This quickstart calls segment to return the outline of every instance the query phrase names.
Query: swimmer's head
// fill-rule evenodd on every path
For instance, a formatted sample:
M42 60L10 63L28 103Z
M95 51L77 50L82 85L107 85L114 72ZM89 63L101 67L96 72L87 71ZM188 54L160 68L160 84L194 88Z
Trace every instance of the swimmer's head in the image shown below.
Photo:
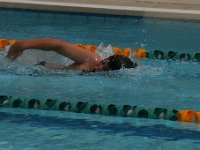
M91 72L104 71L118 70L122 68L135 68L137 67L137 63L132 62L131 59L125 56L117 55L113 55L109 57L104 59L91 70Z
M108 61L108 65L111 71L112 70L118 70L122 68L135 68L137 67L137 63L135 63L132 61L131 60L131 59L125 56L119 55L113 55L101 61Z

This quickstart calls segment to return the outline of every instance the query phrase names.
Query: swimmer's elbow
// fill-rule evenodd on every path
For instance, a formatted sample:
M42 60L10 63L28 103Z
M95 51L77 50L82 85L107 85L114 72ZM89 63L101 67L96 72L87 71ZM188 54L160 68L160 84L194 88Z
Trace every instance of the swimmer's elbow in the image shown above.
M60 40L54 39L46 39L50 42L48 43L51 43L55 50L59 50L63 48L64 47L64 43L66 42Z
M62 53L64 51L65 47L65 42L60 40L48 38L46 38L42 40L48 41L47 42L46 41L47 45L49 45L51 50L52 50L58 53Z
M64 55L65 57L67 52L65 44L61 42L59 44L58 42L55 46L54 50L58 53Z

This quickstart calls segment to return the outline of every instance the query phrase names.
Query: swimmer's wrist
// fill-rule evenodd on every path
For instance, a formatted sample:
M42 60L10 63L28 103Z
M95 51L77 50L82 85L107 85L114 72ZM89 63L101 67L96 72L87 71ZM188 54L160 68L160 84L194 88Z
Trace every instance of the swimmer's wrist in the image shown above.
M22 51L23 52L25 50L23 44L24 43L20 40L16 40L16 42L10 47L11 51L13 49L18 51Z

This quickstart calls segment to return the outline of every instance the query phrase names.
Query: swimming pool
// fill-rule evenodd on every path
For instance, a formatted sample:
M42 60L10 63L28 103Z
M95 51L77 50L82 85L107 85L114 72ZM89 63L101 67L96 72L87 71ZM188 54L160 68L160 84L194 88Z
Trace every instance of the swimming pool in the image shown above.
M163 107L181 109L193 109L200 110L199 101L199 90L200 86L198 82L200 71L198 62L188 61L177 61L155 60L148 59L142 60L137 60L140 66L136 69L122 70L108 73L88 74L80 74L80 72L59 72L51 71L29 65L27 62L34 63L40 59L55 60L57 56L47 54L27 53L16 63L10 63L1 57L1 68L0 77L1 87L0 94L32 98L37 97L43 99L47 98L66 99L73 101L83 100L87 102L104 104L113 103L121 105L126 104L139 105L147 107ZM0 144L3 149L45 149L49 148L62 149L107 149L111 148L120 149L124 148L137 149L194 149L199 147L199 124L174 122L162 120L153 120L115 117L69 113L52 111L13 109L8 109L1 108L1 131ZM1 36L10 39L24 39L44 37L58 38L75 43L92 44L99 45L103 42L105 46L110 44L119 48L130 47L134 49L139 47L143 47L149 50L159 49L165 52L172 50L179 52L199 52L200 48L198 44L200 40L199 34L200 30L199 22L176 21L116 16L109 16L85 14L70 14L50 12L34 11L23 11L7 9L0 9L0 30Z

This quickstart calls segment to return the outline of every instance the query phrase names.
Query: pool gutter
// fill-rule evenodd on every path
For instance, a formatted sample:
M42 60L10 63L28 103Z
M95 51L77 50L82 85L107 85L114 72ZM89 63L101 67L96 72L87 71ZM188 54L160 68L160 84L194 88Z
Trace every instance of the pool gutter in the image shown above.
M43 10L58 11L69 12L92 13L119 15L134 16L149 17L164 18L175 19L196 20L200 20L200 1L196 0L180 0L177 2L170 0L113 0L100 0L102 1L96 0L39 0L0 0L0 7L9 8L19 8L24 9Z

